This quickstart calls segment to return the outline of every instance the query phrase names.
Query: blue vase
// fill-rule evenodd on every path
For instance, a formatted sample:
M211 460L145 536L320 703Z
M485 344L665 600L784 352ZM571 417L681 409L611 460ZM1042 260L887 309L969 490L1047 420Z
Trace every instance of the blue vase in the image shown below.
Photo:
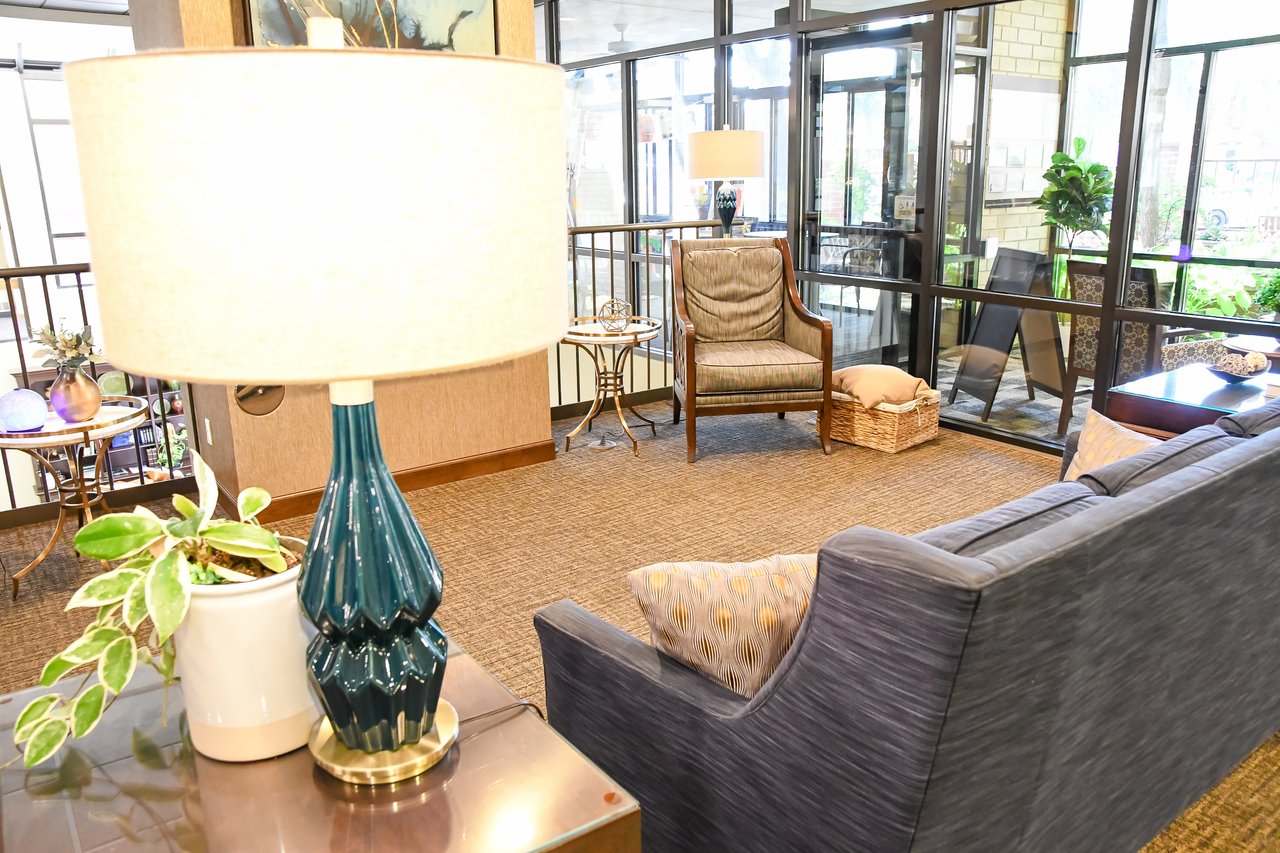
M442 570L387 467L380 446L373 402L357 405L333 405L334 456L330 477L320 504L299 583L301 606L320 631L308 648L308 666L333 729L344 746L369 752L395 749L416 742L432 728L447 658L447 637L431 618L442 598Z

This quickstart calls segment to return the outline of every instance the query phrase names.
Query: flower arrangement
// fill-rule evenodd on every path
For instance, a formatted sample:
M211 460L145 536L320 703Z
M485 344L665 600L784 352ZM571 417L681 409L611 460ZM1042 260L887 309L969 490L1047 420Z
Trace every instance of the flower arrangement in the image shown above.
M101 350L95 347L91 325L86 325L81 332L73 333L60 326L56 333L50 325L46 325L37 332L35 341L43 346L32 354L37 358L46 357L43 367L79 367L86 362L99 363L104 360Z
M184 620L192 599L192 585L248 582L282 572L301 559L281 542L278 534L261 526L255 517L270 504L270 494L258 487L246 488L237 499L239 521L214 518L218 491L214 474L192 449L193 474L198 486L198 504L179 493L171 498L179 517L163 520L144 507L137 507L132 514L112 513L95 519L80 529L73 542L78 553L99 560L124 560L118 568L92 578L75 592L65 609L96 608L96 615L80 636L45 665L38 684L53 689L67 675L83 676L70 694L54 691L33 699L19 715L14 726L14 742L23 748L24 765L30 768L55 754L67 739L86 736L127 686L139 665L153 666L168 685L176 681L174 633ZM151 647L160 649L159 657L152 657ZM149 618L150 633L142 633Z

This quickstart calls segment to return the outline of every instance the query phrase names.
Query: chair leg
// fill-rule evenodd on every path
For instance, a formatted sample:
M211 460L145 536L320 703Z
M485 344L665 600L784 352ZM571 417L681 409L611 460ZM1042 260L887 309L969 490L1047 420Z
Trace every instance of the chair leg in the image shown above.
M1057 433L1059 435L1064 435L1067 431L1073 415L1073 407L1079 376L1074 373L1068 373L1064 379L1063 390L1063 399Z
M697 448L696 433L696 413L691 409L688 413L686 420L687 454L687 462L692 463L696 461Z
M827 403L818 411L819 427L819 436L825 454L830 455L832 451L832 447L830 437L830 429L832 417L831 405Z
M781 411L777 413L777 416L779 420L784 420L786 415L786 413Z
M673 417L672 424L679 424L681 416L681 403L679 397L673 394L673 399L672 403L673 407Z

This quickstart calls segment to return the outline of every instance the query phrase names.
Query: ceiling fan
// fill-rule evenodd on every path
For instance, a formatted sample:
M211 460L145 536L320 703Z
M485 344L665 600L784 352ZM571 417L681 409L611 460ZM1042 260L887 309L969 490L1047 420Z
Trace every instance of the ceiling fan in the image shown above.
M619 39L608 43L607 48L610 53L616 54L629 52L638 48L637 43L625 40L625 33L628 23L619 21L613 25L618 32Z

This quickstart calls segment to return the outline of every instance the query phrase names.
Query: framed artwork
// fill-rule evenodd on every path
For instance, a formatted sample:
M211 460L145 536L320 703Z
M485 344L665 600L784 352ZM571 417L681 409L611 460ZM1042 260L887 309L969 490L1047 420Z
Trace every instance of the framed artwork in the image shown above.
M343 20L347 43L352 46L449 51L469 54L496 55L494 0L247 0L252 40L255 46L293 46L305 44L305 18L311 14L326 14Z

